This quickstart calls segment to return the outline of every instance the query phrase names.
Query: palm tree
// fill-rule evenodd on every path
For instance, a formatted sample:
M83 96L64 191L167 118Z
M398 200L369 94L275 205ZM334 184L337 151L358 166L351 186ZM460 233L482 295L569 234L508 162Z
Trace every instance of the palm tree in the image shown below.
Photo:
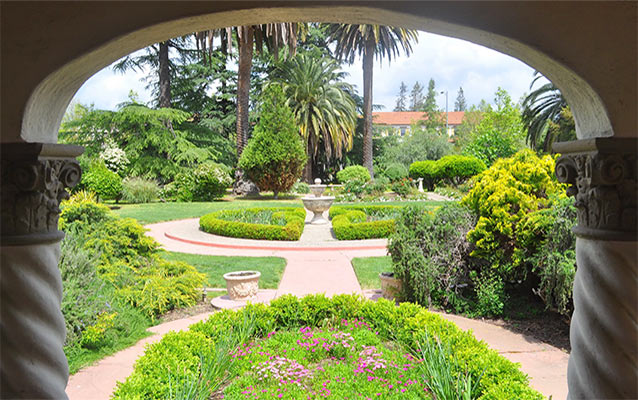
M373 178L372 147L372 91L374 55L381 59L385 56L390 60L400 54L400 46L408 56L412 50L412 42L416 43L418 39L417 31L400 28L376 25L331 24L329 31L329 39L336 42L335 55L340 59L345 59L352 64L356 55L363 57L364 104L363 115L364 119L363 132L363 163Z
M195 33L200 50L204 52L211 49L213 38L219 35L222 45L222 50L225 54L232 49L233 35L234 35L238 45L237 106L236 133L237 156L239 157L248 139L249 119L250 80L253 58L253 50L262 51L265 45L273 54L276 61L279 56L279 49L287 45L289 54L294 55L297 43L298 36L303 37L307 29L305 24L291 23L274 23L270 24L232 27Z
M333 60L328 58L319 58L306 54L300 54L276 66L272 79L282 83L287 99L287 104L292 109L299 127L300 133L306 143L308 159L304 173L304 180L310 183L312 179L312 167L315 163L321 146L328 161L333 157L341 158L344 151L350 150L352 146L357 115L356 104L352 96L353 92L353 86L341 81L346 74L337 70L341 67Z
M535 71L533 80L530 85L530 94L523 100L522 107L522 120L527 132L526 140L529 146L535 150L538 146L538 141L543 140L542 146L543 152L550 152L552 144L555 138L553 132L550 128L550 122L557 123L561 119L561 115L564 108L568 107L567 103L559 89L555 87L553 83L549 82L542 85L533 91L532 89L538 80L543 77L538 71Z

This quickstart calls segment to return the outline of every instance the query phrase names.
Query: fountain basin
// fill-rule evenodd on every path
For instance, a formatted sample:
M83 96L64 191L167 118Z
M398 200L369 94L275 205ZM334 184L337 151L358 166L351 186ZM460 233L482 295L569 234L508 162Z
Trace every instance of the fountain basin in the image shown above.
M331 206L335 198L334 196L323 196L319 197L307 197L301 198L305 208L312 212L314 214L310 224L319 225L328 223L328 220L323 217L323 212L327 211Z

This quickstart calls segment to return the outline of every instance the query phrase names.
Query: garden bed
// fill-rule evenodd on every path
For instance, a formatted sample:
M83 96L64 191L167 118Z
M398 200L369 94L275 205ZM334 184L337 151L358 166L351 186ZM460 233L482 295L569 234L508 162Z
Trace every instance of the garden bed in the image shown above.
M239 311L226 310L212 315L209 320L193 325L189 331L168 334L159 342L151 345L137 362L133 373L114 393L114 398L249 398L253 399L362 398L404 399L445 398L449 395L462 397L464 391L471 391L471 398L494 399L542 399L541 395L528 385L528 379L517 366L453 324L417 305L405 303L397 307L391 302L383 300L372 302L353 295L340 295L329 299L321 294L298 299L293 296L285 296L273 301L271 306L250 305Z
M305 212L304 208L255 208L236 210L222 210L205 215L200 218L200 228L206 232L223 236L251 239L266 240L281 240L294 241L299 240L304 228Z
M398 215L403 207L391 205L350 205L348 206L334 206L330 209L329 213L336 238L340 240L354 240L363 239L386 238L390 236L395 230L394 218Z

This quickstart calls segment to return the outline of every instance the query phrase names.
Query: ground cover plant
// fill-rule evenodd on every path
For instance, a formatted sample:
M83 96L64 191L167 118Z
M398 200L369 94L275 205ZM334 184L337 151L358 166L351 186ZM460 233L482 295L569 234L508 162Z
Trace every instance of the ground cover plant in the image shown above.
M405 303L398 306L382 299L374 303L354 295L339 295L329 299L322 295L307 296L301 299L288 295L275 300L269 305L250 305L239 311L225 310L211 316L209 320L193 325L189 331L168 334L159 342L151 345L137 362L133 373L117 387L113 398L178 398L215 399L227 398L336 399L356 398L437 399L461 396L468 399L542 399L541 395L529 387L527 377L512 363L474 338L471 333L462 331L453 324L417 305Z
M303 232L306 214L304 208L252 208L240 210L223 210L205 215L200 218L200 228L206 232L223 236L252 239L267 240L286 240L291 241L298 240Z
M207 276L207 280L204 285L210 288L225 288L226 284L223 275L228 272L242 270L252 270L259 271L261 275L259 282L259 287L265 289L276 289L278 286L284 271L286 264L285 259L280 257L257 257L227 256L215 256L191 254L167 251L160 255L165 259L171 261L177 261L184 262L195 267L200 272Z

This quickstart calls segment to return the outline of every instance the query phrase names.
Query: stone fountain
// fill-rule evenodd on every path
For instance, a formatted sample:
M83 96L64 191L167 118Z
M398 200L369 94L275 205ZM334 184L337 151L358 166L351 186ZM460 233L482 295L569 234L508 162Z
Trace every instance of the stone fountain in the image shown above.
M329 222L323 217L323 213L329 209L335 198L334 196L321 196L327 187L327 185L322 185L321 180L317 178L314 185L309 185L312 195L301 198L305 208L314 213L314 215L310 223L316 225L325 224Z

